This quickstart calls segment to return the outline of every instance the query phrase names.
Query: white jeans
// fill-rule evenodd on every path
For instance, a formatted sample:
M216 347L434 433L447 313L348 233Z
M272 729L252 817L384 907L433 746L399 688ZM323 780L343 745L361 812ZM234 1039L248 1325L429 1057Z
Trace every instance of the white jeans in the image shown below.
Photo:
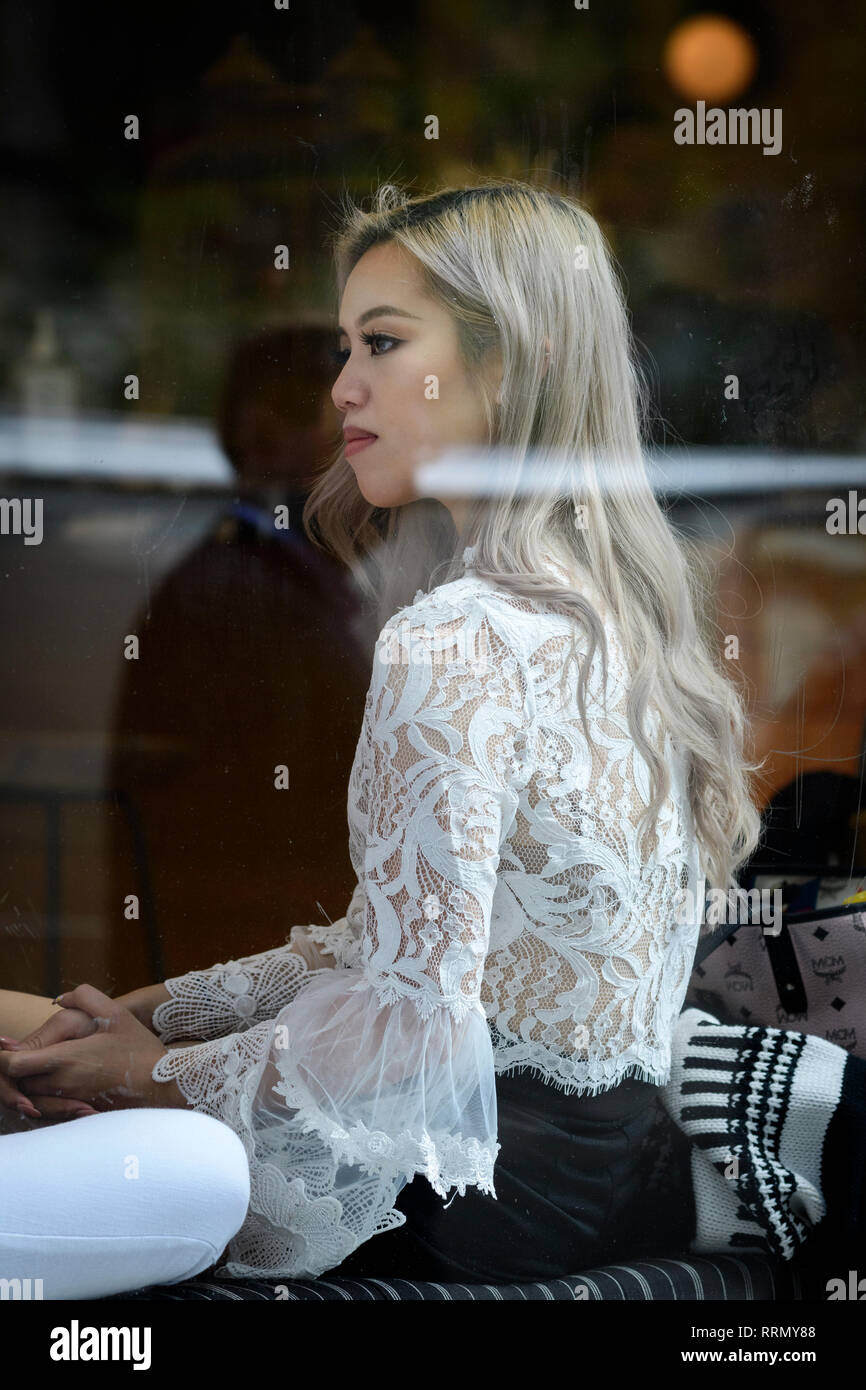
M0 1298L21 1297L18 1285L1 1281L40 1280L43 1299L95 1298L194 1277L216 1262L246 1219L250 1193L249 1169L241 1140L228 1126L199 1112L170 1109L135 1109L101 1113L23 1132L0 1134ZM32 1282L23 1296L39 1297Z

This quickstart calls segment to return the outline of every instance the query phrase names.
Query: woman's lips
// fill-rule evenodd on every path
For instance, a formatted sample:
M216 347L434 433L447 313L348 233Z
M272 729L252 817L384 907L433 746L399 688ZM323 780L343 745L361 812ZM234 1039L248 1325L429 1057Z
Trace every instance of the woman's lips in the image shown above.
M344 454L348 457L367 447L371 444L375 442L378 436L370 434L363 437L353 439L347 442L344 447Z

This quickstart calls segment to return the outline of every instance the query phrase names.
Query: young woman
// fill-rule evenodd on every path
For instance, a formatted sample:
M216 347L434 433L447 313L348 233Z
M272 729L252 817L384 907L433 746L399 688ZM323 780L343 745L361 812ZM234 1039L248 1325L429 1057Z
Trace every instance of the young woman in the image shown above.
M27 1162L41 1144L65 1178L54 1188L58 1204L77 1200L65 1152L73 1136L84 1162L98 1127L145 1106L218 1118L242 1141L250 1176L249 1206L217 1265L224 1276L287 1277L342 1272L499 1281L567 1275L609 1258L637 1255L648 1242L646 1141L669 1070L671 1037L690 974L707 886L727 889L758 840L759 816L749 796L743 707L703 634L695 566L656 502L642 464L639 384L620 290L600 228L577 202L514 181L410 198L386 185L368 213L352 207L337 242L342 368L331 393L343 419L344 449L313 491L304 514L309 533L353 566L380 601L383 618L348 796L350 851L358 882L344 918L328 926L294 926L287 944L111 1000L87 985L64 996L35 1039L0 1055L1 1100L41 1106L47 1119L94 1107L76 1122L1 1138L0 1254L11 1182L18 1213L46 1209ZM137 1287L135 1214L128 1210L128 1284ZM49 1002L6 999L27 1010L42 1024ZM15 1034L16 1022L0 998L0 1032ZM81 1230L97 1217L79 1205ZM141 1146L150 1119L138 1111ZM19 1167L5 1162L17 1142Z

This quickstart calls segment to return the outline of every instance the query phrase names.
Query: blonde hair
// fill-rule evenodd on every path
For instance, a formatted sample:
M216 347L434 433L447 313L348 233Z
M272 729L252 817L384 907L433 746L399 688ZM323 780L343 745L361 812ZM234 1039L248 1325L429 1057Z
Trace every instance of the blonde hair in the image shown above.
M365 501L342 451L312 489L302 516L307 533L353 568L366 592L377 598L379 626L443 569L445 582L460 575L464 545L473 544L476 573L514 595L555 604L583 624L591 641L577 688L586 736L585 683L597 644L606 670L607 648L603 622L583 593L556 582L542 562L546 554L587 571L615 615L631 671L627 716L632 738L649 765L652 790L644 834L650 836L670 787L670 770L643 730L650 703L687 757L689 798L708 887L728 891L760 839L760 817L750 795L748 775L760 767L744 758L747 724L742 698L713 651L696 615L706 623L711 586L699 551L676 534L656 500L645 470L641 429L645 386L633 353L625 303L604 236L592 216L572 199L511 179L412 197L391 183L380 187L369 212L348 201L334 247L339 291L363 253L378 243L393 242L415 257L425 288L452 313L465 366L476 381L506 484L472 506L458 537L447 509L429 499L382 511ZM493 348L501 354L503 372L499 398L492 399L479 368ZM520 466L531 458L545 485L526 489Z

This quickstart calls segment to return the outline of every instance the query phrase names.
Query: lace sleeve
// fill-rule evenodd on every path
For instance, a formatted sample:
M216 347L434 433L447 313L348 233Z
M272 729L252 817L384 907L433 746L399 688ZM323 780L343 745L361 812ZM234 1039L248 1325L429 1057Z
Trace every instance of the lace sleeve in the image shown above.
M363 889L357 885L345 917L324 925L294 925L287 943L268 951L235 959L164 981L171 997L155 1008L151 1024L164 1044L181 1039L214 1039L272 1018L308 984L315 971L351 961L358 949L363 918Z
M190 1104L227 1122L243 1140L251 1169L249 1215L216 1273L228 1277L316 1276L336 1266L363 1241L406 1220L393 1204L403 1185L421 1173L440 1196L473 1185L495 1196L493 1173L498 1148L493 1048L480 996L500 847L515 814L515 741L525 722L526 683L521 665L504 651L499 662L467 665L461 645L479 626L478 614L457 614L443 626L422 624L415 634L445 636L446 661L438 666L414 652L407 663L392 662L380 636L361 738L366 793L363 868L363 920L354 963L320 971L273 1019L220 1041L165 1053L153 1070L155 1080L175 1080Z

